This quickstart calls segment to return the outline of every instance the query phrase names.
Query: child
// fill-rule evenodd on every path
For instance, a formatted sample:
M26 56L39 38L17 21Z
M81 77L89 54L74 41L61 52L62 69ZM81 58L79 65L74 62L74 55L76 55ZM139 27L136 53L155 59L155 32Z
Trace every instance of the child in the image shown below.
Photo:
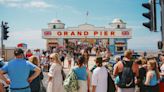
M68 52L66 58L67 56L68 66L69 70L71 67L72 57L72 53L70 52Z
M146 92L159 92L158 81L160 78L159 72L157 67L157 63L155 59L150 59L149 61L148 59L147 67L148 71L147 71L145 84L146 88Z

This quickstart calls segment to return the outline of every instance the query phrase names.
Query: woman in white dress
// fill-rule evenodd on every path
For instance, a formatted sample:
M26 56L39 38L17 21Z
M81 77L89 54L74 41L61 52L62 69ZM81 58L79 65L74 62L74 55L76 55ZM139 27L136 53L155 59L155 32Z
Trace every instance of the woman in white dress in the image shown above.
M62 65L60 60L59 55L58 53L54 53L50 55L50 58L52 62L52 64L49 70L48 77L49 75L48 81L47 92L64 92L64 89L62 84L63 82L61 71L62 69Z

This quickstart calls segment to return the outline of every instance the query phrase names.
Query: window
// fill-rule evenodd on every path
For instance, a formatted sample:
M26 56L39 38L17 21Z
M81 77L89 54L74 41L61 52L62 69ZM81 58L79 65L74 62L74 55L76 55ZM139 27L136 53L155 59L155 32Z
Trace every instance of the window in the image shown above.
M121 47L116 47L116 51L121 52L125 51L124 50L124 47L120 46Z
M53 28L56 29L56 25L53 25Z
M120 25L117 25L117 28L120 28Z

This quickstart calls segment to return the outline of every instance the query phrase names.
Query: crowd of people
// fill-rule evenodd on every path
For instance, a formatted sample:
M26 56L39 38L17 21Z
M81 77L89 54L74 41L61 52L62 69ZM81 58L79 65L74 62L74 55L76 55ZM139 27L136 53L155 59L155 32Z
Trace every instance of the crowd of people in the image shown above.
M85 49L71 50L66 51L57 49L50 53L43 52L41 55L40 50L36 50L34 55L31 50L27 50L26 53L20 48L16 48L14 52L15 58L7 62L8 63L1 67L0 72L0 79L6 82L9 86L9 91L12 92L136 92L136 87L139 88L139 92L164 92L164 53L160 53L158 63L156 58L154 57L141 56L132 60L133 50L126 50L124 53L124 57L122 58L118 56L116 58L116 63L113 67L113 72L109 72L108 62L112 56L108 49L103 48L99 48L95 49L95 59L94 61L95 65L90 70L88 67L88 63L90 55L93 51L86 48ZM48 75L47 83L47 87L45 88L42 82L43 77L44 79L43 72L44 68L47 68L47 77ZM65 73L61 72L67 67L64 67L64 62L66 58L68 62L67 68L69 69L69 73ZM7 92L3 86L3 85L0 81L0 92ZM74 66L71 66L72 61L74 61ZM64 74L67 74L66 78Z
M162 54L157 58L153 56L145 57L147 56L142 56L132 60L132 51L130 50L128 50L124 52L124 58L116 63L114 67L113 74L116 87L117 92L136 92L136 87L140 88L139 89L139 92L164 92L163 86L164 88L163 81L163 71L164 54Z

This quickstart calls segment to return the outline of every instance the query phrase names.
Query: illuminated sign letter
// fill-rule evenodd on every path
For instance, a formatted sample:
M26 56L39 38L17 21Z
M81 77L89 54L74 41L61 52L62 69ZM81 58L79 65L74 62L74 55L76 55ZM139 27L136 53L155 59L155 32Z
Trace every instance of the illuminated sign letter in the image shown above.
M115 33L114 31L113 31L111 31L111 37L113 35L114 37Z
M64 31L64 36L69 34L68 33L68 32Z
M80 31L77 32L78 36L81 36L82 34L82 32L78 32Z
M108 36L108 32L106 30L104 33L104 36Z
M44 35L47 36L52 34L51 31L46 31L45 30Z
M103 32L101 30L100 34L102 37Z
M94 31L94 36L95 36L99 33L97 31Z
M88 35L88 32L86 31L84 31L84 35Z
M62 34L62 32L58 31L57 34L59 36L63 35Z
M122 35L125 36L129 35L129 31L124 31L123 30Z
M75 34L72 30L71 35L71 36L75 35Z

